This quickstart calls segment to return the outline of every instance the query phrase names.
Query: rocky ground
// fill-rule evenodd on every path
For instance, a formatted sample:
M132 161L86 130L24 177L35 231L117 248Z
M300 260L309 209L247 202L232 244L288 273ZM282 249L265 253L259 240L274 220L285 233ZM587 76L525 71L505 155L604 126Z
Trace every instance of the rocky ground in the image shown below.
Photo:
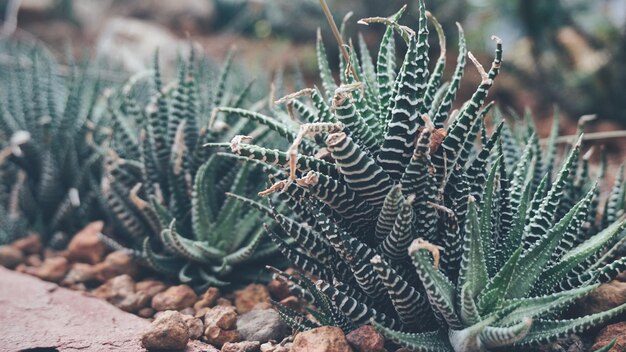
M0 269L0 339L0 351L18 351L45 347L52 351L131 351L156 350L254 352L320 352L324 351L345 352L373 352L394 351L371 326L365 326L346 335L338 328L324 327L293 334L271 307L270 298L298 310L302 309L303 303L290 294L288 288L276 280L265 284L251 284L242 289L226 293L213 286L198 295L189 286L169 283L156 279L135 264L125 252L107 252L97 235L103 228L103 222L94 222L74 236L66 251L56 252L44 248L37 235L32 235L0 248L0 265L12 270ZM573 336L559 343L544 347L541 351L556 351L579 352L598 349L617 337L618 341L611 352L626 351L626 322L623 317L612 325L583 337ZM626 274L622 274L617 280L604 285L593 294L576 306L574 314L586 314L610 308L626 302Z

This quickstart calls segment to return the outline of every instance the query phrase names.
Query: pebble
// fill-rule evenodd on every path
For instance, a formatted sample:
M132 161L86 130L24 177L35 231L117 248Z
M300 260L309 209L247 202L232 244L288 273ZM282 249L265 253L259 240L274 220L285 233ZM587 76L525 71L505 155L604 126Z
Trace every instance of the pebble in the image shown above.
M324 326L302 332L296 335L293 343L292 350L294 352L327 352L331 351L336 352L352 352L352 350L348 343L342 330L339 327Z
M257 304L262 303L269 303L270 299L269 292L266 286L259 284L250 284L241 290L235 291L235 305L238 313L242 314L247 312L253 309Z
M258 352L260 349L260 343L256 341L243 341L241 342L236 342L234 343L228 342L223 345L220 352Z
M205 326L209 327L214 326L224 329L228 330L235 329L237 324L237 314L233 307L221 306L216 306L216 307L209 309L206 313L204 317L204 322Z
M105 282L114 277L121 275L126 274L132 277L136 277L140 270L136 262L126 251L121 250L109 253L105 258L103 262L96 264L97 278L100 282Z
M206 341L218 347L220 347L227 342L238 342L241 340L239 332L236 330L237 318L237 314L233 306L216 306L210 309L205 313L204 322L205 329L204 334Z
M617 280L614 280L601 285L580 301L575 308L577 314L584 315L594 314L605 311L626 303L626 282L622 282Z
M271 295L275 300L279 301L288 297L291 296L291 293L288 286L285 282L275 279L273 279L266 285Z
M43 249L43 245L40 237L34 233L23 238L17 240L10 245L20 250L26 255L33 254L37 254L41 253Z
M58 283L64 278L69 269L69 263L65 257L52 257L50 258L46 258L39 267L26 267L24 271L26 273L37 277L43 280Z
M152 299L151 307L157 311L175 310L179 311L185 308L190 307L197 301L197 297L192 288L187 285L180 285L167 288L164 292L157 293Z
M183 319L183 317L179 312L173 311L166 311L159 315L144 333L141 339L143 347L149 350L180 350L185 348L189 340L189 333L188 328Z
M280 300L281 304L289 308L294 310L299 311L303 308L304 302L300 299L295 296L290 296Z
M260 352L289 352L291 351L292 343L288 342L284 344L271 341L260 345Z
M221 297L216 300L216 305L223 306L233 306L232 302L228 299Z
M64 279L62 280L61 284L65 286L69 286L81 283L87 283L96 282L96 271L94 266L90 264L82 263L73 263L70 268Z
M9 269L13 269L20 264L24 262L24 256L21 250L13 246L6 245L4 246L0 246L0 265L5 267Z
M346 335L346 339L355 351L360 352L385 352L384 344L385 342L384 338L373 326L369 325L364 325L352 331Z
M39 254L33 254L26 256L24 263L28 266L35 267L40 267L43 262Z
M204 337L207 342L217 347L222 347L226 343L231 342L238 342L241 340L239 334L237 330L225 330L215 326L210 326L206 328L204 333Z
M135 292L135 284L132 278L128 275L124 274L111 279L93 291L95 296L106 300L117 307L128 312L135 312L147 306L149 302L149 298L144 294L140 292L138 293Z
M214 287L209 287L198 301L194 303L194 309L198 310L205 307L214 307L217 301L220 296L220 292L218 288Z
M104 221L96 221L87 225L74 236L68 245L68 259L71 261L82 262L91 264L95 264L103 260L105 252L105 247L98 235L102 232L104 225Z
M626 320L618 323L606 326L601 330L596 338L591 350L594 351L603 347L609 344L612 340L616 338L617 340L615 344L611 349L610 352L626 352Z
M155 280L143 280L145 281L140 281L135 284L135 291L140 292L144 294L151 299L157 294L165 290L167 286L163 282Z
M256 341L263 343L273 340L280 341L288 334L289 328L284 322L276 310L272 309L256 309L240 315L237 320L237 328L243 340Z
M145 318L150 318L154 316L155 312L155 310L150 307L144 307L146 308L141 308L137 313L138 316Z
M195 317L191 315L187 315L183 314L183 320L188 327L190 340L191 339L199 339L203 334L204 330L204 326L202 320Z

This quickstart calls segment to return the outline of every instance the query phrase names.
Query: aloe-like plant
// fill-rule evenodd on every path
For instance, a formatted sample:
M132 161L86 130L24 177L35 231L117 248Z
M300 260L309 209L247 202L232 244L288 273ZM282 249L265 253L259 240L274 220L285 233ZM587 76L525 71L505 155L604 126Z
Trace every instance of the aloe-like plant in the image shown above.
M221 118L211 113L215 104L240 106L246 102L252 85L248 85L237 95L230 94L227 88L233 58L230 54L217 78L211 78L213 73L207 60L196 61L193 51L189 60L179 62L177 80L168 86L163 85L156 55L153 75L139 75L132 79L117 96L110 99L109 112L114 122L114 132L102 187L107 203L118 226L116 239L104 237L112 246L119 247L121 241L143 263L160 273L201 288L207 285L241 284L259 277L264 264L278 262L271 259L276 249L264 236L261 213L225 196L225 191L248 196L258 191L263 184L251 172L255 166L247 165L240 166L232 157L221 157L205 144L227 141L240 132L250 133L256 127L246 121L239 122L230 117ZM256 130L261 136L264 130Z
M9 163L5 163L3 159L9 156L10 150L6 149L0 156L0 180L3 180L0 184L0 245L4 245L12 242L26 233L27 229L25 219L19 206L19 193L24 184L25 178L25 173L16 171L14 166Z
M52 245L63 246L72 234L89 221L102 216L102 212L98 199L102 157L99 146L106 138L97 124L91 123L101 118L100 105L96 103L104 86L115 83L94 75L93 66L75 64L64 68L63 76L55 62L43 49L5 40L1 45L5 60L0 67L3 79L0 85L0 145L6 153L0 160L11 165L14 170L3 175L3 183L9 182L17 187L9 205L12 219L17 211L21 212L28 228L39 233Z
M260 195L276 194L281 201L270 208L250 199L238 198L273 217L280 228L267 231L283 254L302 270L320 279L314 285L307 277L290 275L273 268L275 275L317 307L315 322L279 304L275 305L286 321L301 330L325 323L348 329L373 321L385 335L401 345L420 351L478 351L497 347L542 343L598 325L626 309L626 305L601 313L569 320L560 316L564 308L626 267L624 258L613 262L613 253L620 245L625 223L618 220L623 209L624 191L613 191L606 219L596 223L597 187L590 182L588 158L580 158L580 143L574 145L556 178L552 176L558 149L556 142L557 124L544 153L531 122L524 127L511 128L496 112L497 125L489 136L484 119L493 104L482 105L501 65L502 45L496 36L496 56L488 72L466 50L461 26L457 64L449 83L441 83L445 62L445 38L440 26L421 1L418 32L397 23L403 10L388 18L368 18L359 22L387 24L375 65L362 45L360 61L354 52L344 52L338 87L328 66L320 37L318 41L318 59L325 95L317 88L297 92L277 101L288 105L292 117L297 112L304 123L297 130L280 115L272 117L239 109L221 108L222 112L235 114L267 125L293 144L286 152L246 143L250 140L238 135L231 144L232 152L268 165L276 182ZM482 78L472 97L457 110L451 109L464 69L467 54ZM441 53L432 71L428 71L428 17L439 35ZM401 68L396 72L394 33L398 33L408 46ZM300 100L310 95L312 106ZM434 261L423 252L431 251Z

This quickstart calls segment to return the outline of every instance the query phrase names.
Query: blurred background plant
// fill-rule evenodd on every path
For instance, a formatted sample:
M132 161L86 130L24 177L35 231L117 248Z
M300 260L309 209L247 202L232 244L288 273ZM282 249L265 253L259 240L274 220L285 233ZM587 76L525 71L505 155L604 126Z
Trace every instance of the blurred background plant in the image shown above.
M626 125L626 102L622 98L626 92L622 83L626 78L626 0L602 0L598 1L568 0L549 1L529 0L455 0L446 2L431 1L428 5L438 16L447 34L453 37L454 21L460 21L466 29L468 41L479 58L483 52L487 56L488 35L497 32L509 49L504 58L506 67L501 84L495 87L494 97L502 104L520 108L529 106L541 116L549 117L552 104L556 103L573 122L581 115L593 113L604 119ZM327 28L317 0L195 0L173 1L139 0L130 1L110 0L2 0L0 9L5 15L12 1L20 6L17 24L60 49L70 41L74 47L83 48L87 44L96 44L96 54L113 55L109 49L114 45L124 44L114 53L130 70L149 63L148 56L152 51L143 48L158 46L164 49L176 46L176 38L189 36L204 46L211 46L211 53L222 59L233 41L243 48L240 56L257 67L270 67L274 71L295 61L302 65L305 79L315 80L314 34L317 27ZM347 32L356 30L356 19L387 13L407 2L400 0L383 1L371 0L331 0L329 4L337 20L350 11L355 11ZM409 24L416 21L416 5L410 1L406 19ZM379 29L371 29L365 39L373 51ZM168 50L163 50L165 60L174 60L175 55L167 55ZM567 128L571 133L576 128L573 123ZM331 59L338 54L330 52ZM476 82L468 82L469 88Z

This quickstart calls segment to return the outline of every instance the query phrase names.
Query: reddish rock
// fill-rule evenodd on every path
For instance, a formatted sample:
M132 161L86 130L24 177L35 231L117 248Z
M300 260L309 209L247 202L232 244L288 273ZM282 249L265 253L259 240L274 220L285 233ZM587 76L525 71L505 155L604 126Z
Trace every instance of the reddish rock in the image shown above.
M139 344L141 330L150 324L143 319L124 312L97 298L87 297L80 293L51 284L32 277L5 270L0 268L0 327L0 345L12 351L29 350L44 347L66 351L74 351L79 348L85 351L107 351L130 352L142 350Z
M31 254L26 257L24 262L27 266L36 267L40 267L43 262L39 254Z
M68 245L68 260L73 261L82 262L92 264L100 262L104 256L105 252L105 247L98 235L102 232L104 225L104 221L97 221L89 224L77 233L72 239Z
M257 304L262 303L267 303L270 301L269 292L266 286L259 284L249 284L245 289L239 290L235 292L235 304L237 311L241 314L245 313L253 309Z
M321 327L302 332L296 335L292 347L292 352L327 352L331 351L336 352L352 352L352 350L348 343L344 334L339 327L323 326Z
M271 295L275 299L273 300L280 301L292 295L287 284L281 280L273 279L266 286Z
M150 307L144 307L146 308L141 308L137 313L138 316L145 318L152 318L155 314L155 310Z
M73 263L69 271L66 275L61 284L65 286L69 286L81 283L85 283L92 282L96 281L96 271L94 266L89 264L83 263Z
M21 251L26 255L33 254L37 254L41 253L43 249L43 245L39 236L35 234L31 234L12 243L11 245Z
M114 277L125 274L135 278L140 269L137 264L127 252L123 251L116 251L108 254L105 258L103 262L96 264L97 277L100 282L105 282Z
M369 325L364 325L353 331L347 334L346 338L348 342L355 351L360 352L385 352L384 344L385 342L384 338L373 326Z
M155 319L147 330L143 334L141 339L142 345L149 350L179 350L185 348L189 340L189 333L188 328L183 320L183 316L178 312L174 311L164 311L159 317Z
M122 311L102 300L40 280L31 276L0 268L0 337L0 350L16 351L46 348L68 351L145 352L145 349L140 346L141 332L151 324L147 320ZM217 352L216 348L198 341L192 341L187 346L186 352Z
M626 282L614 280L600 286L580 301L576 307L577 314L587 315L602 312L616 307L625 303L626 303Z
M208 307L204 307L199 309L198 309L194 315L196 318L200 318L200 319L204 320L204 318L207 312L208 312L212 309Z
M46 258L43 262L41 266L33 268L29 267L25 268L25 272L29 274L37 277L43 280L54 282L60 282L65 276L69 269L69 263L65 257L53 257L51 258Z
M609 344L613 339L617 339L616 343L608 352L626 352L626 321L618 323L607 326L601 330L596 339L591 349L593 351L601 348Z
M163 282L155 280L146 280L135 283L135 292L139 293L140 292L144 294L151 299L157 294L165 290L167 286Z
M215 326L224 329L228 330L236 328L237 318L237 314L232 306L231 307L221 306L217 306L207 311L204 317L204 325L207 327Z
M174 310L181 310L185 308L190 307L197 301L197 297L194 291L187 285L180 285L176 286L173 286L155 295L152 299L152 308L157 311Z
M240 342L240 336L237 330L228 330L222 329L216 326L210 326L205 329L204 336L206 342L218 347L222 347L225 343L232 342Z
M16 267L20 264L24 262L24 256L22 251L12 246L0 246L0 265L10 269L14 269Z
M292 343L290 342L284 343L279 343L271 341L268 342L260 345L260 352L289 352L291 351Z
M280 303L287 307L297 311L301 310L304 304L304 302L298 298L294 296L290 296L281 300Z
M189 338L192 339L198 339L203 335L204 327L202 320L195 317L191 315L187 315L183 314L183 320L188 327L189 333Z
M260 343L256 341L244 341L242 342L236 342L234 343L228 342L223 345L220 352L258 352L260 349Z
M209 287L202 296L194 305L193 307L197 310L204 307L212 307L216 305L217 300L220 296L220 292L218 288L214 287Z
M232 302L228 299L221 297L217 299L216 304L216 305L223 306L233 306Z
M95 296L106 300L117 307L128 312L135 312L147 306L149 302L149 298L144 293L136 293L134 288L135 284L132 278L128 275L121 275L107 281L107 282L92 292Z

